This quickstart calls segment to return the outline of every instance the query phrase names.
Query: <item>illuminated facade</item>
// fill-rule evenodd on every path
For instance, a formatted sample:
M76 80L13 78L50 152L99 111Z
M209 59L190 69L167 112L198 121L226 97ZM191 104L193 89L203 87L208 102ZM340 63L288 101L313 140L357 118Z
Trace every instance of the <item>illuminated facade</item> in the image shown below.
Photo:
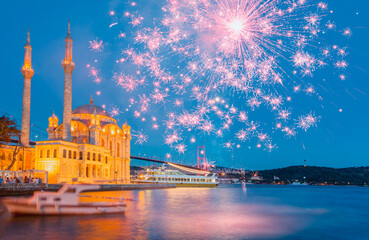
M49 172L49 183L110 183L129 183L130 179L130 141L131 139L130 126L125 123L120 127L115 119L107 112L102 108L94 104L92 97L89 104L82 105L72 110L71 94L72 90L72 72L74 69L74 64L72 61L72 40L70 32L70 26L68 23L68 34L65 39L66 45L65 58L62 62L65 74L63 116L63 123L59 124L58 117L54 114L49 118L49 125L47 129L48 135L48 141L37 141L34 149L28 145L30 120L28 112L30 99L30 94L23 95L23 109L26 109L26 114L22 115L22 133L21 142L26 141L24 147L28 161L19 161L14 165L13 170L26 170L30 169L45 170ZM10 158L9 152L15 147L5 146L0 148L0 158L4 157L6 159ZM2 161L0 165L1 169L5 169L7 162L11 159ZM30 88L30 79L26 78L28 85L23 85ZM26 46L31 49L28 36ZM27 59L31 57L26 48ZM24 105L25 97L28 104ZM21 164L21 168L17 165ZM23 127L24 123L26 128Z
M90 103L85 105L80 106L73 110L71 122L71 141L67 141L63 139L64 127L63 123L58 126L58 119L54 114L49 118L48 141L37 141L36 147L35 168L39 170L47 170L49 173L49 182L84 182L88 183L93 182L129 182L130 176L130 142L131 138L129 125L125 124L121 127L118 126L117 121L110 116L104 109L94 104L91 97Z

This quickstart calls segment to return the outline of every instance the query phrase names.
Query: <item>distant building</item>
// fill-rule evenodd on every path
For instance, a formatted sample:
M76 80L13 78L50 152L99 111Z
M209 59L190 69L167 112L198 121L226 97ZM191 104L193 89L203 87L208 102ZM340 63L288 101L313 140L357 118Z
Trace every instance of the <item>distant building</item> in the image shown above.
M48 141L36 141L35 148L29 144L30 122L30 100L31 78L34 74L31 64L31 54L32 48L28 31L27 41L25 48L25 57L22 72L24 79L22 118L21 145L24 147L17 156L17 161L11 170L27 170L32 169L49 171L49 183L65 183L78 182L82 183L105 182L118 182L128 183L130 179L130 147L131 133L130 126L126 123L120 127L112 116L102 108L94 104L92 97L89 104L82 105L72 110L72 73L74 69L74 64L72 60L72 42L70 26L68 22L68 33L65 39L66 45L65 58L62 62L65 75L63 117L63 123L59 124L57 116L53 114L49 119L48 136ZM14 146L4 146L0 147L0 171L10 165Z
M252 176L250 179L250 180L261 181L263 180L263 177L257 176Z

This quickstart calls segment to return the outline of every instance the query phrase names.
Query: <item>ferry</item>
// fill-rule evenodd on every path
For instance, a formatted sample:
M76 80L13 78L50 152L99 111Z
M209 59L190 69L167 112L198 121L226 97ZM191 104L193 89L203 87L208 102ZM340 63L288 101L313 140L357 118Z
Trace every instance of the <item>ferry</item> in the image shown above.
M151 169L146 171L146 175L140 176L139 182L146 183L171 183L176 184L177 187L217 187L219 183L217 178L214 174L210 176L206 175L187 175L177 170L159 169L155 170Z

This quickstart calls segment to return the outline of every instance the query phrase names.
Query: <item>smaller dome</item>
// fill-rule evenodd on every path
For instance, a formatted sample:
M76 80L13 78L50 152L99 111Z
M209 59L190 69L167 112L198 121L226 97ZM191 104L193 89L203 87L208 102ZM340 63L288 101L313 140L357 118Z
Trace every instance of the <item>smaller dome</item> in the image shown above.
M93 103L92 96L89 104L82 105L76 108L72 111L72 114L95 114L95 111L97 115L101 115L112 118L111 117L111 116L106 110L101 107L98 106L94 104Z

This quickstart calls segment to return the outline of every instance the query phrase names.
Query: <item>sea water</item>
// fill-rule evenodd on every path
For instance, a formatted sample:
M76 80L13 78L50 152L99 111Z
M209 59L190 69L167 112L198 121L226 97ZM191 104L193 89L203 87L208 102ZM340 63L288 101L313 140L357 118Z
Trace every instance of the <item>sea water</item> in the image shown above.
M222 185L217 188L183 188L133 191L88 193L88 197L81 198L82 201L100 201L108 197L135 199L138 201L127 201L127 208L125 214L84 216L19 217L11 217L4 212L0 217L0 239L137 239L292 239L369 239L369 187L313 186L247 185L246 189L238 185Z

